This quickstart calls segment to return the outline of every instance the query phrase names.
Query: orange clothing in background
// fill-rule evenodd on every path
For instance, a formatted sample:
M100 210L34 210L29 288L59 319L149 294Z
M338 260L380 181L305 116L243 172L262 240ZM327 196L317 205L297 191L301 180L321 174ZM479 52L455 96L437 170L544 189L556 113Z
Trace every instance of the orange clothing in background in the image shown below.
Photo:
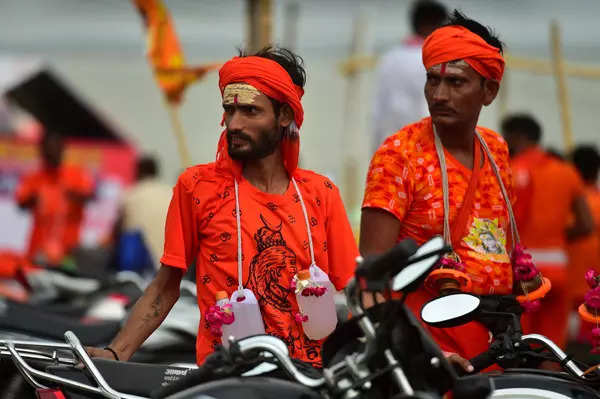
M584 186L579 174L571 165L547 153L537 146L525 151L514 158L512 166L515 177L515 192L517 196L517 204L515 215L522 243L527 249L541 273L552 281L552 289L542 301L542 310L524 314L522 320L524 333L539 333L546 336L562 347L566 344L568 316L570 308L570 298L567 269L568 261L566 250L566 232L575 198L583 194Z
M79 231L83 217L84 203L71 197L72 194L82 197L90 197L93 193L93 180L80 166L66 165L55 169L44 168L25 177L20 184L16 191L16 200L21 205L33 202L33 225L28 252L28 257L34 257L41 254L54 261L58 261L79 243Z
M363 208L378 208L388 211L401 222L399 241L405 238L412 238L421 243L434 236L443 234L443 199L440 164L436 153L431 118L425 118L418 122L407 126L387 139L374 155L368 173ZM477 294L512 294L512 267L509 259L510 227L507 209L497 178L491 167L489 159L485 158L478 180L469 220L460 240L454 249L465 265L466 271L473 283L473 292ZM488 348L489 335L486 328L476 322L460 327L444 329L438 329L426 326L443 349L469 358ZM445 151L449 182L450 220L451 226L464 200L472 172L455 159L449 152ZM477 127L489 148L499 168L503 181L512 199L512 178L510 170L507 145L501 136L489 129ZM420 310L425 301L433 298L433 294L422 289L408 296L407 303L416 315L420 315Z
M279 337L287 344L291 357L320 366L320 341L312 341L304 335L301 325L294 320L294 313L299 311L294 292L289 285L298 270L307 269L311 262L306 224L299 198L291 181L286 192L281 195L263 193L239 175L239 196L241 220L244 288L249 288L258 299L267 334ZM175 187L167 217L164 254L161 261L165 265L185 269L195 261L198 301L203 316L214 303L216 291L225 290L230 295L238 287L237 264L237 237L234 180L231 175L219 172L214 163L190 167L181 175ZM295 169L294 175L307 210L314 247L316 263L329 277L337 290L342 289L353 275L358 250L338 190L329 179L307 170ZM221 343L220 338L211 334L204 316L199 328L196 348L198 365Z
M592 267L596 270L600 270L600 191L595 185L591 185L585 187L585 197L594 220L594 232L590 235L573 241L567 244L567 248L569 259L569 285L572 297L571 309L577 307L583 300L584 295L590 289L584 278L584 273Z

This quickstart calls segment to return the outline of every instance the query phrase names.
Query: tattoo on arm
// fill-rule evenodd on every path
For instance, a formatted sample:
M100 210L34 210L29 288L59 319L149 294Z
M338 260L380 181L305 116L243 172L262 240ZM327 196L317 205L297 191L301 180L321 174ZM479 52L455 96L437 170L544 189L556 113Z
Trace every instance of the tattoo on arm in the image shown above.
M162 299L160 294L158 294L151 304L151 307L153 311L145 314L142 318L142 319L145 325L146 324L152 322L154 318L160 317L161 303Z

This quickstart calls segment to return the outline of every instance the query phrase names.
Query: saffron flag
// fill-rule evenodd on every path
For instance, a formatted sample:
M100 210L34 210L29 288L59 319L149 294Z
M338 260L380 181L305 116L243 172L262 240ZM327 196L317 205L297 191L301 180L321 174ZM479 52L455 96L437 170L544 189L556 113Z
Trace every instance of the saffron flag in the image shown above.
M169 102L174 103L180 103L183 92L189 84L202 77L208 72L219 68L220 64L210 64L193 67L186 66L184 56L177 37L171 17L167 9L161 0L133 0L143 18L145 27L147 31L147 55L152 66L156 80Z

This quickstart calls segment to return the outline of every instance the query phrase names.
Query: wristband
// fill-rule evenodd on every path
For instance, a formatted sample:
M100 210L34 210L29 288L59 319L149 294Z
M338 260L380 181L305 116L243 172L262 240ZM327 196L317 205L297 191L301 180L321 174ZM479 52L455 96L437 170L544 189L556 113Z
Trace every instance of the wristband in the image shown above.
M113 355L116 361L120 361L118 356L116 352L111 348L109 346L105 347L102 349L110 351Z

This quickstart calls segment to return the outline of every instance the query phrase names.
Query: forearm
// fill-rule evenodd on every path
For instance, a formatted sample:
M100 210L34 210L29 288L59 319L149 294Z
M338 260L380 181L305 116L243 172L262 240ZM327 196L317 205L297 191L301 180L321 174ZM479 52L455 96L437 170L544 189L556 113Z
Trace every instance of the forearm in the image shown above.
M154 280L148 287L141 298L137 301L122 329L111 343L110 347L117 352L120 360L125 361L129 359L133 354L143 343L160 325L174 305L179 296L179 289L177 284L177 289L165 289L165 286Z
M591 234L593 230L586 225L580 226L582 225L576 225L568 228L567 228L565 233L566 235L567 241L572 241Z

